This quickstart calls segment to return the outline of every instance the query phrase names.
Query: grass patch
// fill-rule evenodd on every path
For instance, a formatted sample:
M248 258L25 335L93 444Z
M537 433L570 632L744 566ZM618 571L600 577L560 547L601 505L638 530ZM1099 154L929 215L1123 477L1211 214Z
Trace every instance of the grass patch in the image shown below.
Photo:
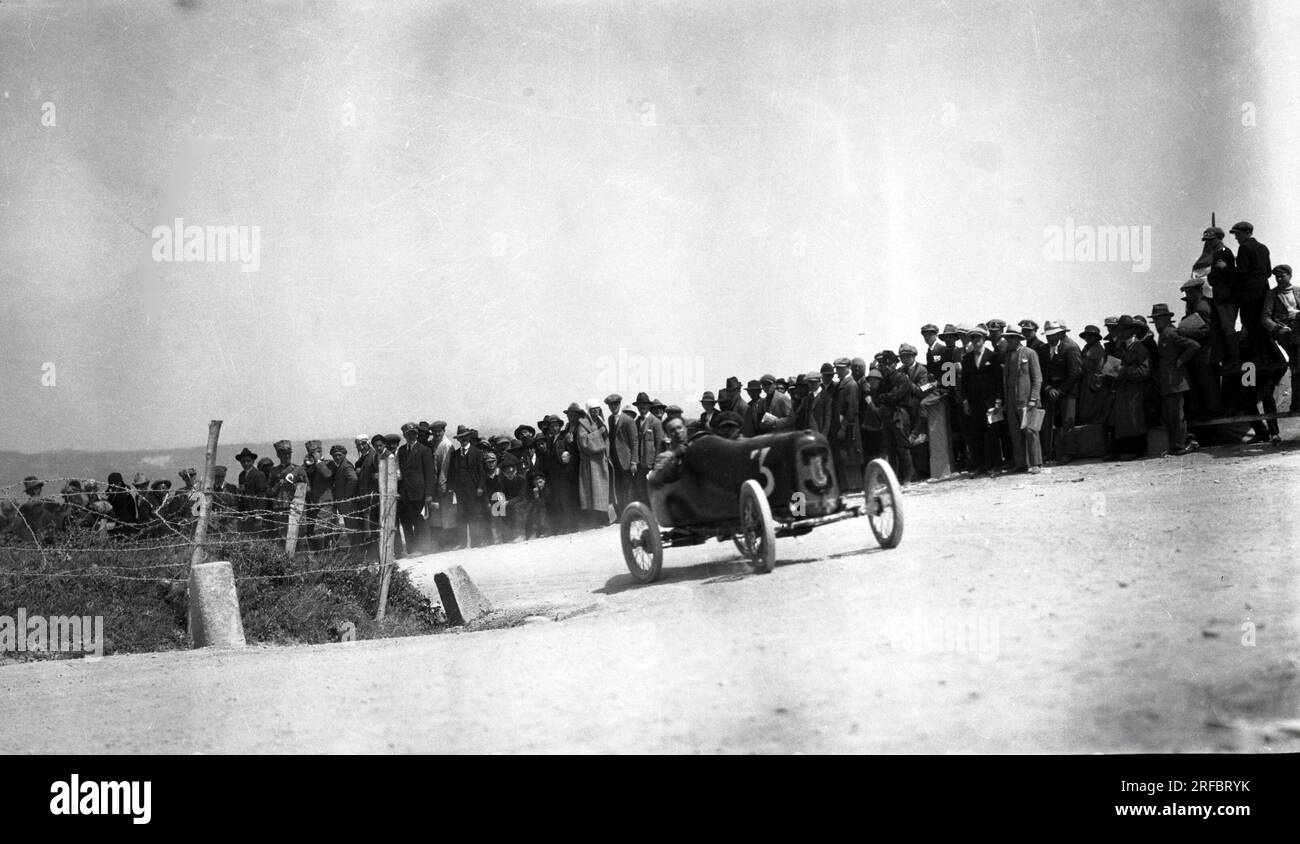
M58 550L14 546L0 547L0 614L15 618L20 607L30 616L103 616L105 655L189 648L186 587L190 550L175 538L152 544L128 544L91 533L60 535ZM379 587L378 567L368 568L349 552L301 553L291 560L273 543L215 542L209 546L207 560L230 560L235 576L245 634L248 643L288 645L333 641L330 628L343 620L355 623L357 639L429 634L438 630L443 618L400 568L392 571L385 622L374 622ZM70 654L0 651L0 662L81 656Z

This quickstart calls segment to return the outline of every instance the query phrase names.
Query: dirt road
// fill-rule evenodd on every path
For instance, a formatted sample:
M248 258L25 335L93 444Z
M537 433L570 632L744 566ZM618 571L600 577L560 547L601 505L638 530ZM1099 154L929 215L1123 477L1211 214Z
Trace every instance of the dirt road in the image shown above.
M536 620L507 629L322 646L128 656L93 662L30 663L0 668L0 753L28 752L1023 752L1300 750L1300 584L1295 506L1300 449L1236 447L1131 464L1074 464L1046 474L920 486L906 495L907 532L899 549L881 552L861 519L778 542L778 568L770 575L752 575L728 543L667 551L662 582L635 587L623 568L615 529L411 561L420 580L451 564L462 564L500 609Z

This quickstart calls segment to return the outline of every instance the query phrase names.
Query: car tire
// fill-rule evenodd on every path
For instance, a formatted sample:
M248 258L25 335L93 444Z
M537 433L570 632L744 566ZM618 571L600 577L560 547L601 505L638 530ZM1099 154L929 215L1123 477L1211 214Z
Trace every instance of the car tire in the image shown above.
M885 460L877 458L872 460L867 469L864 502L867 509L867 517L872 531L881 547L887 549L895 548L901 541L904 528L904 519L900 487L895 473Z
M757 480L751 479L745 482L741 489L740 498L740 521L743 533L743 543L747 546L751 565L756 572L762 574L771 572L775 564L775 525L768 500Z
M638 583L647 584L656 580L661 573L663 558L663 544L658 524L649 505L634 500L625 507L620 517L620 536L625 563L633 579Z

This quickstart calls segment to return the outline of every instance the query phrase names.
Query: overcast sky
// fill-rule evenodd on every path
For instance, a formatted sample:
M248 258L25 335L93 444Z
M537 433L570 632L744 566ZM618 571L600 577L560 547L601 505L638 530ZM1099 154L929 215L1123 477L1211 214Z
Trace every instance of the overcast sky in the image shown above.
M679 363L683 376L654 392L697 413L698 391L769 372L782 376L918 338L921 323L1063 318L1071 327L1177 300L1212 210L1223 227L1245 217L1278 261L1300 262L1300 213L1296 201L1298 5L1192 2L392 3L0 4L0 449L145 449L203 442L209 418L225 419L222 441L267 441L395 430L403 421L438 418L497 430L608 392L615 359ZM245 273L236 261L157 262L155 226L257 226L258 269ZM1045 248L1068 218L1077 226L1149 226L1149 261L1053 261Z

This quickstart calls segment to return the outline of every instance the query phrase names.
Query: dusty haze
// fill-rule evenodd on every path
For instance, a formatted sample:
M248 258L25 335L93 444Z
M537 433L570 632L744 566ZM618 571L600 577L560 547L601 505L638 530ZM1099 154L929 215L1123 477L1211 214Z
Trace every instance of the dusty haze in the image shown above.
M0 407L0 449L146 449L202 443L209 418L224 418L223 442L394 430L402 421L439 418L500 429L608 391L601 358L676 356L703 371L655 390L694 411L699 389L717 389L728 375L787 374L918 338L922 322L1064 318L1073 327L1176 300L1212 210L1222 225L1249 218L1277 261L1300 262L1300 214L1289 205L1296 180L1296 11L1285 4L1034 2L948 3L347 3L5 4L0 7ZM261 252L255 273L231 263L154 261L154 227L185 224L259 227ZM1125 261L1051 261L1045 256L1048 228L1075 225L1150 227L1151 253L1144 273Z

